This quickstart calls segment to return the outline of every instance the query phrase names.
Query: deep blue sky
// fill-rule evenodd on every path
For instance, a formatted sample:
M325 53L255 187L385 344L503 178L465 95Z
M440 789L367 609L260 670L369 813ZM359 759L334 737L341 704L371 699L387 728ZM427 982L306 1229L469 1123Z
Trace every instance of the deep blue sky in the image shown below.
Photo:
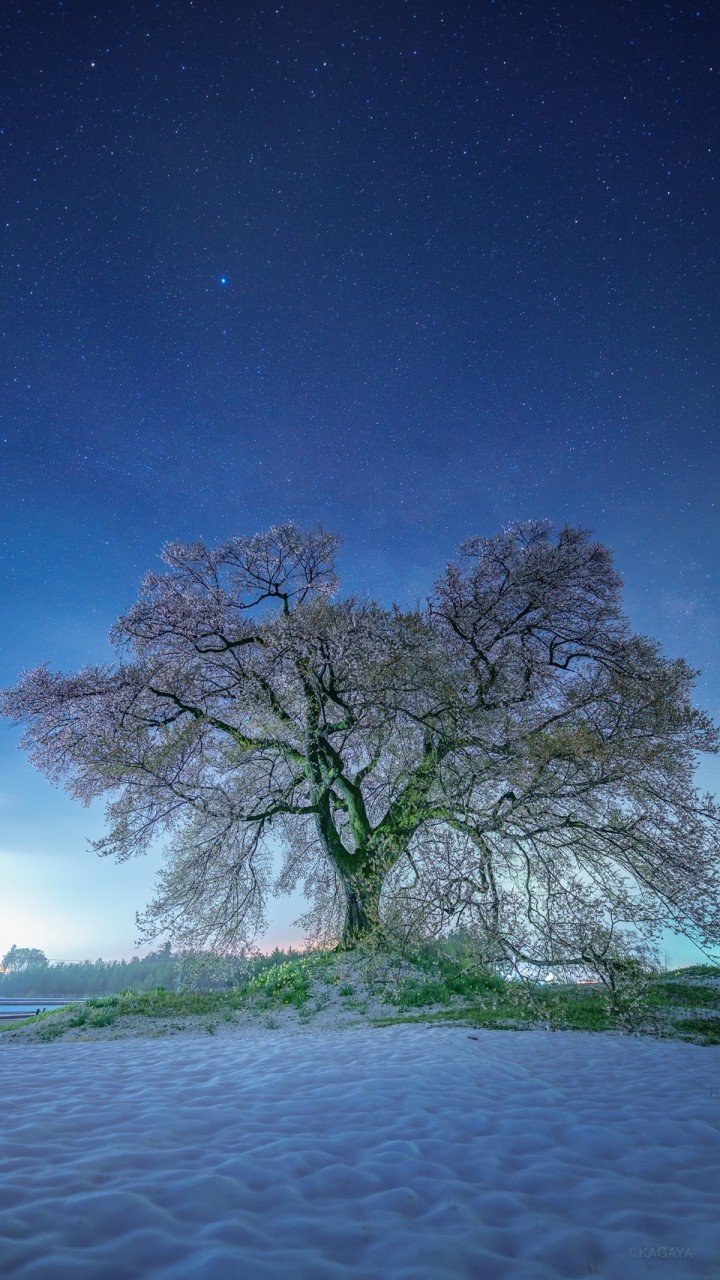
M697 700L716 716L720 709L718 298L720 22L709 6L649 0L526 0L239 3L181 0L109 5L78 0L16 2L0 18L2 426L0 684L42 660L64 670L111 657L104 637L169 538L218 540L290 518L335 529L346 538L341 568L346 586L408 605L424 593L460 540L533 515L587 525L615 551L632 623L702 670ZM87 812L50 788L15 750L17 731L0 727L0 951L17 941L61 958L131 954L135 911L150 895L153 866L97 863L83 842L102 830L102 810ZM280 905L271 941L288 941L298 906ZM700 780L717 791L720 769L710 760Z

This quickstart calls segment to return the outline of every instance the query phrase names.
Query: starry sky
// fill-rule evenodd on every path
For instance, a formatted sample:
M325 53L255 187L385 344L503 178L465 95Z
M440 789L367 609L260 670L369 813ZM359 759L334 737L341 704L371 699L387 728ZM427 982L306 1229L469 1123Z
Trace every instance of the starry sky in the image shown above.
M320 522L345 538L340 568L345 587L409 606L421 599L461 540L532 516L585 525L614 550L632 625L700 669L696 701L720 714L720 451L718 423L719 19L709 6L658 0L420 0L242 0L127 0L115 5L78 0L15 0L0 16L0 376L0 684L43 660L64 671L111 658L106 635L168 539L217 541L283 521ZM0 949L32 944L56 959L130 956L135 938L134 913L150 897L156 864L99 862L85 845L103 831L102 806L85 810L41 779L17 750L18 730L0 725ZM295 900L278 903L265 946L300 940ZM698 771L702 788L720 791L719 763L709 758ZM670 962L695 954L672 941Z

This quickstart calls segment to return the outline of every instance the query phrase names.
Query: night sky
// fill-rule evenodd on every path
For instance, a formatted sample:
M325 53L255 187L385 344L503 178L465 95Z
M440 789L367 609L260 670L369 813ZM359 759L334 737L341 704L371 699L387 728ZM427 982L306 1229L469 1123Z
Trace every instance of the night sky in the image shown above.
M696 700L716 717L720 711L720 447L718 431L720 21L709 6L651 0L522 0L245 3L215 0L103 3L15 0L0 17L0 233L2 424L0 684L41 661L65 670L112 658L105 637L168 539L218 541L284 521L320 522L346 539L340 569L345 587L409 606L421 599L460 541L533 516L586 525L615 552L631 624L702 670ZM150 897L155 863L99 863L84 842L102 833L102 806L85 810L41 779L17 750L18 730L0 727L0 954L13 943L42 947L52 959L131 955L135 913ZM268 945L297 939L298 901L278 905ZM704 788L719 789L719 765L710 759L698 774Z

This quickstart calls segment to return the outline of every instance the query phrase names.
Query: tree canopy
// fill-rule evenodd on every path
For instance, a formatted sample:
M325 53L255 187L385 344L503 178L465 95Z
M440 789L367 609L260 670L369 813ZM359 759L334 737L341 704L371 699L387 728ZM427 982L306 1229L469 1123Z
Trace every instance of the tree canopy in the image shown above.
M48 967L49 961L42 950L35 948L24 948L13 945L0 961L0 969L7 973L23 973L29 970Z
M462 922L481 934L490 955L539 964L578 963L606 950L618 929L630 927L651 938L668 925L709 947L720 941L720 810L692 785L697 753L718 750L718 732L690 700L694 674L683 660L667 660L655 641L632 633L621 607L621 585L608 551L581 529L531 522L464 543L423 604L410 611L340 594L334 566L340 539L318 527L304 532L291 523L211 549L200 542L165 547L166 572L147 574L137 602L111 631L118 660L65 676L40 666L3 694L2 712L27 726L22 743L41 772L84 802L108 795L108 832L94 847L121 860L145 851L159 835L167 844L155 898L139 921L145 938L166 934L185 946L247 944L266 923L268 896L301 886L312 905L303 922L311 936L348 945L400 921L427 936ZM279 875L273 875L273 849L280 847L284 858Z

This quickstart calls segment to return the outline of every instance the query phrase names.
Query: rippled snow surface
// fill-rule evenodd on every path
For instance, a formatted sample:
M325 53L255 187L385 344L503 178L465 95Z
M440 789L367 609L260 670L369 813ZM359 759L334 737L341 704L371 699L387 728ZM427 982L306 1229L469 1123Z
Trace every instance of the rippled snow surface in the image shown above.
M719 1277L720 1269L720 1057L714 1048L587 1034L488 1032L446 1027L409 1026L297 1036L280 1033L4 1047L0 1055L0 1275L39 1280L128 1280L132 1277L258 1280L495 1280L553 1280L557 1277Z

